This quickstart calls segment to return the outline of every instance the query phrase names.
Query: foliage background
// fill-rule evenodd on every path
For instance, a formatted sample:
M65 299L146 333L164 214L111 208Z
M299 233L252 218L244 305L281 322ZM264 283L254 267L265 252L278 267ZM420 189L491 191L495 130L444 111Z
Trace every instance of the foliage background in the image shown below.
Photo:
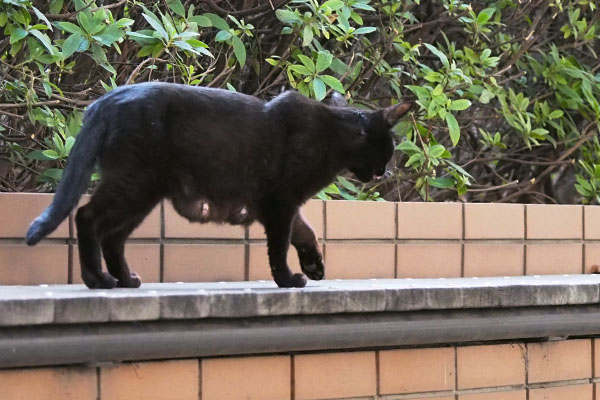
M377 108L405 100L417 102L410 117L396 126L397 150L387 178L363 186L344 176L320 193L319 197L362 199L566 203L600 203L600 145L598 139L600 124L600 13L593 0L476 1L358 0L208 0L102 1L80 0L0 0L0 72L2 76L0 107L0 191L50 191L58 181L81 124L83 108L117 85L154 80L227 88L268 99L291 87L320 101L333 90L345 93L354 107Z

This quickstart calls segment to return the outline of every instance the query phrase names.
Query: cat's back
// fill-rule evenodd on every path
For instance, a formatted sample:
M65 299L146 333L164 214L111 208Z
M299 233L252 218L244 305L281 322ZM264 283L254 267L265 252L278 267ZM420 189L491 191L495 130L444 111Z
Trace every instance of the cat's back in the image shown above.
M258 110L263 107L264 102L256 97L223 89L162 82L147 82L121 86L104 95L94 103L96 107L101 104L105 107L116 106L121 108L168 107L183 108L187 106L196 106L200 104L212 108L242 106Z

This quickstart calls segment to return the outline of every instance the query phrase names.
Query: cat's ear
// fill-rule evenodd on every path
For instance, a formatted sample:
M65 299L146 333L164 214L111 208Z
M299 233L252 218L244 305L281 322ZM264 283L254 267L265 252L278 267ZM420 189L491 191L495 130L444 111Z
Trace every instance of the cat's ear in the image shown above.
M383 116L387 123L391 126L395 125L401 117L407 113L412 107L413 103L406 102L404 103L400 103L383 109Z
M329 101L329 105L336 107L347 107L348 103L344 95L341 94L335 91L334 90Z

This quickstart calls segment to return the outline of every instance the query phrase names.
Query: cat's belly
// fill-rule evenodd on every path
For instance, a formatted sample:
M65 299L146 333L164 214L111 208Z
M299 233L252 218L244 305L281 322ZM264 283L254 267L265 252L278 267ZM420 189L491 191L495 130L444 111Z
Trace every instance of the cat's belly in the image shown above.
M220 205L205 199L196 199L192 200L179 198L179 199L174 198L172 201L174 207L178 213L190 221L204 223L208 222L225 223L236 225L247 225L253 222L256 217L254 211L246 205L240 204L234 204Z

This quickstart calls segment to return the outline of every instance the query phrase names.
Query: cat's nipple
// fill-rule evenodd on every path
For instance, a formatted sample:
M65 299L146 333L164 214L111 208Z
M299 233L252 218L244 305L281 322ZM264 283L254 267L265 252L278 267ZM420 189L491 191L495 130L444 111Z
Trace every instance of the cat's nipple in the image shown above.
M201 208L201 216L204 217L208 217L210 211L209 206L210 205L206 202L203 202Z

